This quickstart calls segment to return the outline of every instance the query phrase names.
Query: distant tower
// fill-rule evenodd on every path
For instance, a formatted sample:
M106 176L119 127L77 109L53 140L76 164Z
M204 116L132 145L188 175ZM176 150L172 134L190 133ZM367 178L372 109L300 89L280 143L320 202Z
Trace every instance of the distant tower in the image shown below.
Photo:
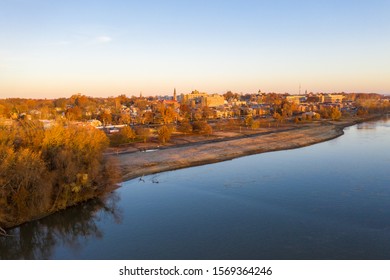
M301 84L299 84L299 95L301 95Z
M141 90L140 95L139 97L142 98L142 92Z
M175 102L177 99L176 88L174 88L173 99Z

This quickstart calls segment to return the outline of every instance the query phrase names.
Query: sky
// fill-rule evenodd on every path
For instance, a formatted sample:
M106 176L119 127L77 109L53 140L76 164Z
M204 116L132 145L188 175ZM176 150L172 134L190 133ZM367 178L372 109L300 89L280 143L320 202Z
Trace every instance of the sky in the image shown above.
M175 87L178 93L187 93L196 90L211 93L224 93L229 90L240 93L275 92L298 94L300 85L303 92L375 92L390 95L390 0L372 0L368 1L330 0L256 0L176 0L153 1L149 0L71 0L63 1L41 0L0 0L0 98L18 97L27 98L49 98L68 97L77 93L99 97L125 95L171 95Z

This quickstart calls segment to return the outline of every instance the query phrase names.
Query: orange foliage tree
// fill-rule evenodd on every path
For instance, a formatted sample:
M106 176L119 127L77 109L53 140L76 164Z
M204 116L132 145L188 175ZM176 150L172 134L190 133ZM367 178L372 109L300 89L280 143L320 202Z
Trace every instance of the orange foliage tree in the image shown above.
M116 173L109 169L113 166L102 154L108 144L108 139L104 133L92 127L65 126L58 124L47 130L37 123L25 121L17 121L14 125L0 128L0 227L9 227L72 205L99 195L106 191L108 187L115 183Z

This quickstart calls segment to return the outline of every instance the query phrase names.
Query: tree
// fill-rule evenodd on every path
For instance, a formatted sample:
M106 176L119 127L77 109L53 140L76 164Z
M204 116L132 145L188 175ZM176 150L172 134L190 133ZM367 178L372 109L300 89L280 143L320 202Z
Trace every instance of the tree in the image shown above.
M251 129L254 130L259 128L260 126L260 121L259 120L255 120L253 121L252 121L251 125Z
M173 122L176 119L177 115L177 114L175 110L172 106L167 106L163 103L162 103L158 105L157 110L158 113L163 124L169 124Z
M197 108L193 114L193 119L196 121L200 121L202 118L202 110L198 108L198 110Z
M213 113L211 109L207 106L204 106L202 109L202 115L203 119L207 120L208 119L213 117Z
M143 124L148 124L153 123L154 119L154 113L149 111L147 111L143 114L142 118Z
M191 125L188 120L185 120L181 122L178 128L180 132L181 132L185 134L187 133L191 133L193 128L192 129L192 125Z
M180 113L182 117L186 118L190 118L191 114L191 108L186 104L181 104L180 107Z
M282 122L283 118L282 115L276 112L273 114L273 118L277 121L278 124Z
M228 91L223 95L225 99L226 100L228 101L234 97L234 93L230 92L232 91Z
M100 115L99 117L103 124L105 126L111 123L112 121L112 115L109 110L104 110Z
M123 113L120 115L119 122L122 124L128 124L126 125L130 124L131 120L131 118L130 114Z
M80 95L76 97L75 102L76 105L81 108L84 109L86 108L89 102L88 97L87 97L84 95Z
M330 118L331 114L331 109L327 107L323 107L325 108L321 108L320 112L320 116L325 119L326 119Z
M157 132L158 134L159 141L163 144L164 144L170 140L172 133L172 129L169 127L165 125L163 125L163 126L159 128Z
M121 129L120 133L123 137L126 142L129 142L135 139L136 135L135 131L130 127L129 126L125 126L125 127Z
M67 102L67 99L65 98L60 98L55 100L54 101L54 106L63 109L61 110L65 110Z
M114 172L108 168L107 158L103 157L103 152L109 143L105 133L92 127L73 126L68 123L66 127L59 123L51 128L45 130L32 121L24 121L9 127L0 127L0 227L7 226L12 226L41 216L102 194L112 182Z
M253 117L250 115L248 115L245 119L245 124L247 127L251 127L253 123Z
M148 107L149 103L147 100L143 99L137 99L135 102L135 106L141 111L143 111Z
M240 117L241 115L241 110L239 106L235 105L232 107L233 115L236 117Z
M211 134L212 134L213 131L211 126L207 123L206 123L203 128L202 130L202 134L203 133L209 136Z
M67 109L65 113L66 118L70 121L76 121L81 120L82 116L82 110L77 106L75 106L75 107Z
M362 117L360 116L364 116L368 114L368 110L364 108L360 107L357 111L357 116Z
M229 119L227 122L226 127L229 129L235 129L239 127L239 123L238 120L233 119Z
M285 101L282 105L282 110L281 108L283 118L291 117L293 112L292 105L290 103L286 102Z
M192 126L193 126L193 131L199 134L205 134L210 135L212 132L212 127L205 121L197 121L195 122L194 122Z
M104 132L92 127L69 126L65 127L58 125L46 131L42 146L42 156L47 164L49 170L55 178L54 189L54 199L53 206L57 209L61 209L78 202L92 197L101 191L102 185L110 176L106 174L105 160L103 153L109 143L108 139Z
M334 120L338 120L340 119L342 115L340 111L337 107L333 107L331 110L331 118L334 122Z
M12 147L7 147L0 145L0 184L2 187L0 191L0 228L3 224L19 222L27 216L36 214L49 207L50 190L48 189L51 179L48 173L44 162L40 157L40 153L31 150L27 148L23 148L16 150Z
M144 127L140 127L136 129L136 135L140 137L142 140L143 138L144 143L146 143L151 133L149 128Z
M131 142L135 139L136 135L136 134L132 128L128 126L126 126L119 131L121 132L111 135L110 140L110 145L113 146L118 146L122 144L126 144Z

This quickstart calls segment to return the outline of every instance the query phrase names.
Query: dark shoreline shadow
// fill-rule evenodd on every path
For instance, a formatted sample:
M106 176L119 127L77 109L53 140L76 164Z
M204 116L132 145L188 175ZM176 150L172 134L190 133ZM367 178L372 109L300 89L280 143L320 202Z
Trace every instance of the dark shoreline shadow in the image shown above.
M83 247L83 244L87 243L89 238L102 238L105 234L99 227L99 221L110 219L119 224L122 222L122 211L118 207L118 202L120 198L114 191L101 198L97 198L56 213L42 219L26 223L20 226L6 231L11 236L0 236L0 260L42 260L51 259L56 247L65 245L76 251Z

